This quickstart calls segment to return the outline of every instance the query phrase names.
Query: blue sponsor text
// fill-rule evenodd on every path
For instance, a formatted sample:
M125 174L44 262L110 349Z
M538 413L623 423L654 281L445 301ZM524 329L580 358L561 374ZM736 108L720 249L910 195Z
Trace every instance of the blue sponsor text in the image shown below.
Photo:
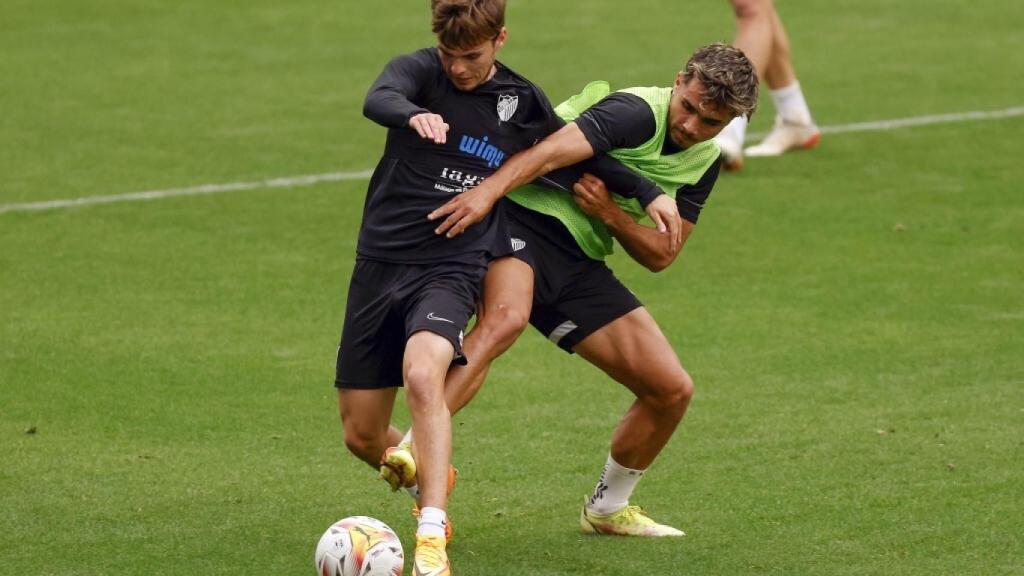
M506 156L505 153L493 145L488 143L488 137L484 136L481 140L467 135L463 135L461 139L459 146L461 152L481 158L487 162L488 167L495 168L499 167Z

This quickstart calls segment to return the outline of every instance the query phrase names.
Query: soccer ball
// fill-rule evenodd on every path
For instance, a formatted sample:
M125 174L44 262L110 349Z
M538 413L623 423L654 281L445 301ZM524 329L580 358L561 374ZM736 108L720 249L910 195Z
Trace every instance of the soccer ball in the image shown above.
M315 552L315 565L319 576L401 576L403 572L404 556L402 545L397 535L388 525L377 519L365 516L353 516L341 520L330 526L320 539Z

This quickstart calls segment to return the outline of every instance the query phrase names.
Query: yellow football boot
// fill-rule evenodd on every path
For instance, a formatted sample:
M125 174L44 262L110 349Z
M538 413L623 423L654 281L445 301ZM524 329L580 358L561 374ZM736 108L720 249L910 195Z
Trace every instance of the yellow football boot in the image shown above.
M616 512L604 515L589 511L584 504L580 517L581 532L595 534L652 537L680 537L685 536L684 532L673 527L657 523L648 516L640 506L628 506Z
M446 544L445 539L438 536L425 536L417 535L413 566L413 576L451 576L450 565L445 548Z

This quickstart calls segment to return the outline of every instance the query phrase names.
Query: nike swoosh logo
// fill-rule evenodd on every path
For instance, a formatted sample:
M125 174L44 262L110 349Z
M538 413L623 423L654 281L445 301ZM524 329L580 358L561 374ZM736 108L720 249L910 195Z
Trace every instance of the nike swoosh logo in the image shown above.
M443 318L436 316L435 316L433 312L429 312L427 316L427 320L441 321L450 323L454 324L454 322L448 319Z

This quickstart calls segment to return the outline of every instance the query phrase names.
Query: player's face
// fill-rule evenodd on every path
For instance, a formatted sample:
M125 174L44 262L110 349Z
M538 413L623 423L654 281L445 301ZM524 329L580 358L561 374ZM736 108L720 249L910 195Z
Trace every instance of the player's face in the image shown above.
M676 79L669 108L669 124L668 128L671 138L676 145L684 149L714 137L732 120L733 115L728 109L711 104L702 102L704 89L703 84L695 78L686 83L681 72Z
M504 27L497 37L468 49L457 49L438 44L438 51L446 74L458 90L465 91L471 91L491 78L495 71L494 65L498 51L504 43L507 33Z

